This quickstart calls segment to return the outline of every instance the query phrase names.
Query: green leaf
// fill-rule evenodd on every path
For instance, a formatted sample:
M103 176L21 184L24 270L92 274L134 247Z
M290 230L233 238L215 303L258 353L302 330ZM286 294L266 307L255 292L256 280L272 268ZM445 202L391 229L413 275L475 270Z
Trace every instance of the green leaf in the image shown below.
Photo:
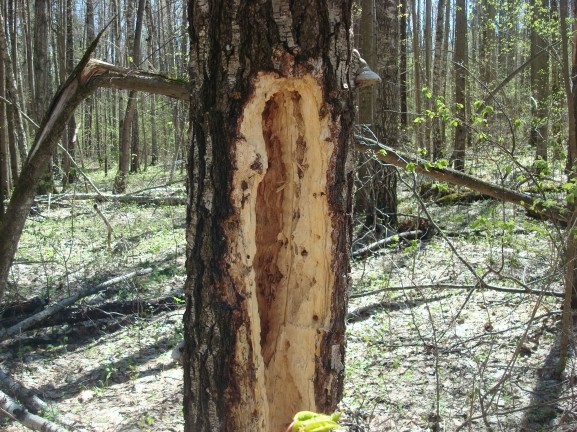
M429 88L427 87L423 87L422 90L422 94L423 94L425 98L430 99L432 96L432 94Z
M326 432L339 427L338 421L341 414L340 412L336 412L330 415L316 413L309 411L302 411L294 415L291 432Z

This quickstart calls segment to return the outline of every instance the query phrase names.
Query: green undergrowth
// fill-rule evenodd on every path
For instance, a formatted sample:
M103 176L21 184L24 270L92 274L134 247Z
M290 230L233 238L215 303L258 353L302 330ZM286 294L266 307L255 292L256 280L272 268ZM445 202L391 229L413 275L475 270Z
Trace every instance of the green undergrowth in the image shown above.
M125 204L104 201L99 207L113 229L111 238L108 242L106 225L93 208L93 201L65 202L64 207L39 208L40 213L29 217L20 241L10 278L10 288L7 294L8 301L14 296L29 297L36 295L48 296L53 299L66 296L89 284L94 284L139 268L154 268L151 274L133 280L131 290L137 288L151 294L162 294L165 283L176 276L185 275L184 263L185 237L184 229L185 207Z

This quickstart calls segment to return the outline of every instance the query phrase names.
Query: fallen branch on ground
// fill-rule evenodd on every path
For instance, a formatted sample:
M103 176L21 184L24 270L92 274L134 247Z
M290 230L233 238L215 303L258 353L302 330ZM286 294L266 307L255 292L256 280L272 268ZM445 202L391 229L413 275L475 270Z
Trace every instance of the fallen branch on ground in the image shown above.
M4 371L0 370L0 384L6 392L14 396L29 409L36 412L45 412L50 409L49 405L32 392L34 391L27 388L7 375ZM56 414L54 418L60 423L70 428L74 428L77 423L61 415Z
M147 268L136 271L114 278L95 286L84 289L71 296L66 298L34 315L7 329L0 329L0 340L4 340L28 329L37 323L59 312L78 301L78 300L87 296L95 294L115 284L132 278L136 276L144 275L152 272L152 268Z
M186 205L186 197L172 196L154 197L138 195L91 194L85 193L76 193L74 194L52 195L50 198L51 202L67 200L71 201L80 200L91 200L117 202L126 203L143 204L164 205L173 206ZM36 197L34 203L41 204L46 202L46 198Z
M354 138L361 151L371 151L376 158L388 164L404 169L411 166L416 173L449 183L466 187L498 200L515 204L524 207L531 215L556 221L566 224L570 218L566 210L556 205L544 205L541 200L530 195L502 187L470 175L446 167L442 168L434 166L428 161L404 155L392 148L383 145L374 140L355 134Z
M71 307L47 318L28 327L28 330L43 328L66 324L74 324L79 322L110 318L114 315L127 315L139 313L156 314L165 311L174 310L181 306L184 301L184 297L171 295L164 297L146 300L137 300L113 302L97 305ZM15 317L4 322L4 327L15 325L23 318ZM182 300L179 304L178 299Z
M37 415L31 413L14 401L2 391L0 391L0 410L30 429L45 432L68 432L66 429L52 422Z
M359 249L352 252L352 257L355 258L361 257L371 252L374 252L390 244L397 243L401 240L409 240L418 239L425 235L425 230L417 230L415 231L409 231L400 233L384 238Z
M525 288L527 289L519 289L496 286L488 284L476 285L465 285L441 283L420 285L394 287L389 287L350 295L349 298L359 298L379 294L385 292L389 292L409 290L420 289L460 289L464 290L485 289L493 291L517 294L529 294L543 296L563 298L565 293L561 293L552 291L549 292L540 290Z

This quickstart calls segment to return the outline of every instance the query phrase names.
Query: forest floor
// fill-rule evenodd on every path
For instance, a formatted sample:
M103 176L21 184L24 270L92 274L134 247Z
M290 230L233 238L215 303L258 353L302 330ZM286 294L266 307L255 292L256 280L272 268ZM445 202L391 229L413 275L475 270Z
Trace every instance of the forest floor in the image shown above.
M577 400L574 396L576 363L570 357L563 382L556 381L551 373L556 362L561 300L544 294L562 291L563 274L559 256L561 233L547 223L527 219L523 212L491 200L442 207L431 204L427 207L443 231L426 241L399 242L352 263L353 279L347 329L347 359L342 424L347 431L496 430L577 430ZM49 403L52 411L42 414L49 419L60 413L77 422L82 431L182 431L182 369L169 355L182 336L181 324L183 307L161 314L113 315L103 320L30 331L0 344L0 368ZM46 294L55 300L77 290L138 268L152 267L153 273L126 281L103 293L83 300L83 304L100 304L110 300L181 296L184 282L185 212L182 207L105 203L100 207L114 228L110 250L107 244L105 226L92 207L92 201L60 202L39 205L39 213L29 218L11 276L10 300ZM21 426L0 416L0 429L9 432L26 430ZM534 294L498 291L493 288L532 289ZM181 186L156 191L160 195L183 193ZM479 288L480 277L487 286ZM403 211L415 213L415 206Z

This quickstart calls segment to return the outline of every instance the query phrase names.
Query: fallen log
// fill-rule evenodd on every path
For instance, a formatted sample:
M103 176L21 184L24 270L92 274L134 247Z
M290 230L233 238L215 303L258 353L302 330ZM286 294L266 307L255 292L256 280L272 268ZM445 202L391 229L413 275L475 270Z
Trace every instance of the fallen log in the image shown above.
M373 140L355 133L354 138L358 147L363 151L371 151L376 158L388 164L404 169L409 167L419 174L445 182L466 187L481 194L486 195L498 200L521 206L527 210L530 216L548 219L566 224L570 218L567 210L557 205L547 205L540 198L506 188L450 168L433 166L429 161L418 159L402 154L397 150L383 145Z
M186 197L180 196L166 196L156 197L140 195L135 195L101 194L79 193L73 193L75 194L51 195L51 202L65 200L69 201L82 200L95 200L101 202L115 202L139 204L160 205L175 206L182 205L186 205ZM41 198L36 198L35 203L40 204L47 202Z
M6 339L22 332L28 329L37 323L42 321L59 312L78 301L78 300L87 296L95 294L115 284L132 278L136 276L144 275L152 272L151 268L138 270L109 280L93 287L89 287L78 292L73 295L68 297L32 316L8 328L4 328L0 329L0 341Z
M416 230L412 231L402 232L382 239L372 243L368 245L358 249L352 252L352 257L355 258L362 257L370 253L383 248L389 244L396 243L402 240L420 239L426 234L424 230Z
M165 297L143 300L136 300L112 302L99 305L87 305L72 307L63 310L56 315L53 315L33 324L26 329L31 330L67 324L73 324L86 321L91 321L113 317L115 315L124 315L139 314L154 315L161 312L174 310L182 306L184 299L182 296L176 296L173 295ZM22 317L14 317L1 323L5 327L9 327L17 325L22 319Z
M34 414L47 411L51 408L46 402L41 399L32 391L10 377L4 371L0 370L0 386L2 386L3 390L14 396ZM54 419L61 424L66 426L69 428L77 428L77 423L60 414L55 414Z
M4 392L0 391L0 411L1 411L30 429L45 432L68 432L66 429L52 422L37 415L31 413L13 400L7 395Z
M31 314L42 309L49 303L49 299L37 296L28 300L17 302L12 302L5 305L0 311L0 320L4 320L14 317ZM1 321L0 321L0 325L7 326Z

